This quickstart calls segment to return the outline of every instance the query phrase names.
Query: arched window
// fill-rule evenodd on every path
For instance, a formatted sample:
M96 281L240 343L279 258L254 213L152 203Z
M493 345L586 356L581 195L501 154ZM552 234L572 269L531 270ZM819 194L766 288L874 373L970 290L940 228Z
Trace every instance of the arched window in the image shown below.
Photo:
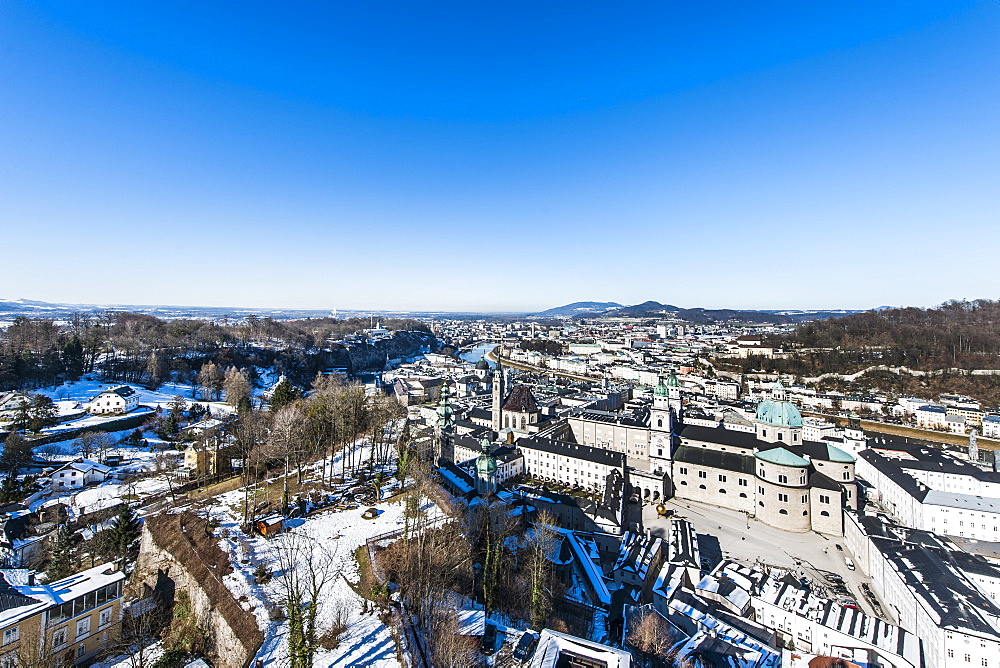
M779 510L779 514L786 515L788 514L787 510L783 508Z
M741 498L747 498L747 497L746 493L740 493L739 496Z
M763 501L759 501L759 505L760 507L764 507L764 505Z
M699 489L703 489L702 490L706 489L706 486L702 484L703 485L699 485Z
M658 427L662 427L663 425L663 421L662 419L658 419L657 421L657 425Z
M681 480L680 483L680 485L684 485L686 486L688 484L687 481Z
M721 494L727 494L727 491L725 489L721 489L720 487L719 492Z
M828 517L830 516L829 512L824 510L820 512L821 516Z

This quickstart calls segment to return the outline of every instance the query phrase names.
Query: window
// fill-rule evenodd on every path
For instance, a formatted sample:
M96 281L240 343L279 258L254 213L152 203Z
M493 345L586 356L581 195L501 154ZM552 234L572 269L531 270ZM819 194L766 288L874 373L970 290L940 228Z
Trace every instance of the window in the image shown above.
M803 495L801 498L801 503L805 504L806 503L808 502L808 497L807 495Z
M105 609L100 612L99 621L99 626L103 627L111 623L112 619L113 608L110 607Z
M828 517L830 516L830 512L824 510L820 512L821 516Z
M3 635L3 645L7 645L17 641L19 638L19 626L15 626L4 630Z
M739 478L738 482L739 486L743 486L744 487L748 486L748 483L746 479Z
M739 495L740 498L747 498L747 494L741 492Z
M77 655L78 657L82 657L86 655L86 645L84 644L80 644L77 649Z
M720 488L719 491L720 494L727 494L727 491L724 489Z
M706 487L703 483L702 485L699 485L699 489L706 489Z
M777 435L777 440L779 441L783 441L783 435L780 431Z
M718 477L720 482L726 482L727 480L727 476L725 475L721 475L721 473Z
M699 471L698 473L698 477L701 478L707 478L707 472L705 471Z
M88 616L78 621L76 625L76 636L78 637L83 636L89 634L90 630L90 617Z
M67 640L67 627L63 627L53 632L52 643L53 647L56 648L60 647L66 644Z
M949 658L953 658L954 656L954 650L952 649L948 649L947 652Z
M830 497L827 495L819 495L819 499L820 503L829 504L830 502Z
M680 485L682 485L686 486L688 484L687 481L681 480L680 483Z
M686 467L680 467L679 470L680 474L685 475L689 472L688 471Z
M788 502L788 495L779 493L778 496L778 500L781 502Z
M764 493L764 488L761 486L759 486L758 489L758 494L763 495Z
M843 479L846 480L850 480L850 473L849 471L845 471L843 474Z
M786 475L778 475L778 482L782 484L786 484L788 481L788 479Z
M785 509L783 508L779 510L779 514L786 515L788 514L788 511Z

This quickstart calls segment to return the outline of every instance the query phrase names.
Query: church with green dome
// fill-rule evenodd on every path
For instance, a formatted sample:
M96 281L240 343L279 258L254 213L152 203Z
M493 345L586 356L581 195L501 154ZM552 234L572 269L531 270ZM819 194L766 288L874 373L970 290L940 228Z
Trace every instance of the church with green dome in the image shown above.
M855 457L831 443L804 441L802 435L803 420L800 411L788 398L784 386L778 381L771 389L768 397L758 402L752 431L694 425L682 426L676 436L678 442L672 458L670 479L673 495L677 498L707 503L740 511L768 525L792 532L815 531L831 535L843 535L843 509L857 507L857 489L854 470Z

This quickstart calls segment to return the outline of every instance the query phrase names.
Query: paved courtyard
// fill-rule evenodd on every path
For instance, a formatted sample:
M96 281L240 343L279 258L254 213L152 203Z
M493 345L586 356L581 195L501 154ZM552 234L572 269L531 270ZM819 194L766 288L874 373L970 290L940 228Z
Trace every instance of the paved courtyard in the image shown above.
M861 589L861 584L872 582L859 570L850 571L844 558L850 556L846 549L838 552L836 545L844 547L843 538L815 533L794 533L782 531L764 524L739 512L701 503L674 499L664 503L678 517L689 520L696 527L703 556L711 556L715 541L705 535L713 537L718 541L719 557L749 564L762 564L786 569L828 590L826 594L839 600L851 597L867 614L878 614ZM655 503L643 507L643 519L645 526L654 535L664 536L670 520L658 516ZM849 593L835 592L836 582L827 577L825 573L833 573L841 577Z

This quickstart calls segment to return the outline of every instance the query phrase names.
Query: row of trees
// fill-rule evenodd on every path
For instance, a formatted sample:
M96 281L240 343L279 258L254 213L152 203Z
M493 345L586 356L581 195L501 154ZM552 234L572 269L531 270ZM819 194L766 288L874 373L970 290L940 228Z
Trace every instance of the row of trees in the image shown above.
M372 476L390 468L403 430L402 408L393 398L382 395L367 396L362 385L344 382L336 376L317 375L307 398L292 390L280 393L276 388L269 411L251 407L239 412L230 429L235 441L237 456L243 463L245 522L252 520L251 500L255 494L263 471L278 468L284 471L282 506L287 507L289 500L289 485L293 474L297 485L302 483L305 466L322 458L320 484L327 486L363 471Z
M82 374L98 371L108 380L144 384L154 388L172 376L184 382L193 381L203 363L209 360L223 369L233 366L249 371L256 368L273 368L303 381L331 364L321 350L329 340L339 339L369 327L368 319L339 320L328 318L287 321L250 317L245 323L229 325L194 319L163 320L146 314L110 311L96 314L75 314L64 327L49 319L18 316L0 337L0 390L33 388L52 385L64 380L77 380ZM391 319L383 324L390 329L430 333L429 328L421 322L408 319Z
M830 349L811 356L804 356L805 369L810 372L851 372L869 364L902 365L924 370L948 368L1000 368L1000 300L949 301L934 309L900 308L871 311L800 325L792 334L774 337L772 343L795 348Z

